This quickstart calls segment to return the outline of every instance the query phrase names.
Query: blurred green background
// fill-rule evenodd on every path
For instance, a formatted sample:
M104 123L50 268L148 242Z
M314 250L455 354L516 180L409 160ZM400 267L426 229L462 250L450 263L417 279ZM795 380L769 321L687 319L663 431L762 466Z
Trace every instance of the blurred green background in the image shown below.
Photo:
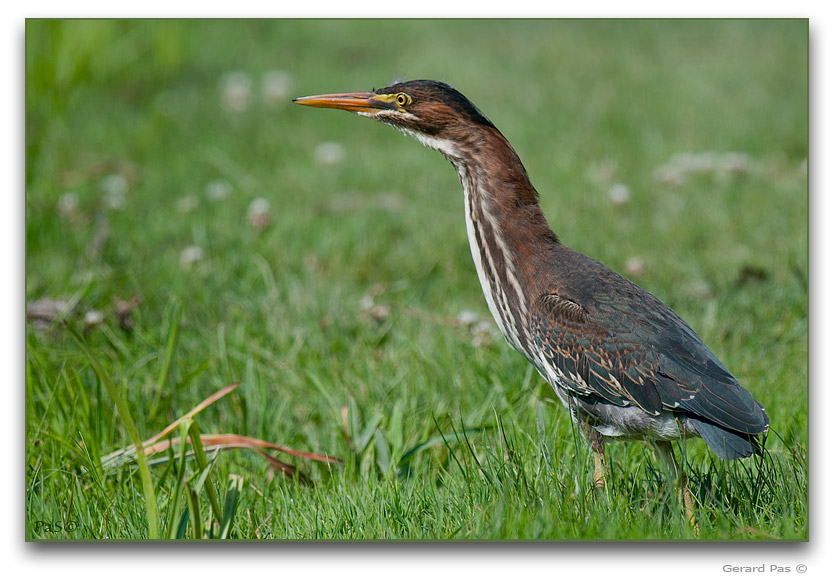
M544 434L555 460L586 455L548 389L495 333L471 263L456 172L439 156L383 126L340 112L291 106L292 96L379 88L396 79L433 78L451 83L476 103L515 146L540 194L545 213L563 242L628 276L676 309L768 409L775 432L767 446L802 462L807 445L808 265L808 22L804 20L245 20L28 20L26 26L26 229L28 514L34 519L64 510L71 479L93 515L125 491L122 483L89 484L83 463L129 443L85 358L58 322L68 320L125 386L141 432L150 436L221 386L243 380L232 400L205 411L203 431L241 433L312 451L357 459L336 484L315 464L307 469L343 494L368 488L365 476L396 464L404 452L448 429L511 422L539 457L535 433ZM353 525L271 521L271 537L387 537L577 537L542 515L497 528L467 507L442 526ZM803 537L806 532L801 477L790 512L774 511L764 519L778 537ZM222 468L246 472L259 489L276 485L258 460L235 454ZM359 415L380 443L356 450L345 433L345 414ZM445 469L443 450L421 455L409 468L429 480ZM110 537L142 536L142 519L108 522ZM160 382L167 337L175 319L180 321L176 357ZM713 537L747 538L743 523L717 523ZM638 531L597 529L603 538L661 533L647 520ZM625 472L647 453L620 446ZM691 460L710 464L704 445L691 444ZM239 528L238 537L255 537L251 529Z

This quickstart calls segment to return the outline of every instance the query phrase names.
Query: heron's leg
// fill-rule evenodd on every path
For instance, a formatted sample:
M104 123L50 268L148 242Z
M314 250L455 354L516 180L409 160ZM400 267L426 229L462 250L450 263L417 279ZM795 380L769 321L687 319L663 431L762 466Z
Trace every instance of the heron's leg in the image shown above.
M688 486L686 475L680 467L676 460L672 446L669 441L652 441L653 445L658 452L672 469L674 474L678 490L678 499L683 503L687 517L697 533L699 528L695 517L694 508L694 500L691 491Z
M606 471L605 444L604 437L595 429L587 421L584 425L586 435L590 442L594 458L594 469L593 480L595 488L603 488L607 485L605 481Z

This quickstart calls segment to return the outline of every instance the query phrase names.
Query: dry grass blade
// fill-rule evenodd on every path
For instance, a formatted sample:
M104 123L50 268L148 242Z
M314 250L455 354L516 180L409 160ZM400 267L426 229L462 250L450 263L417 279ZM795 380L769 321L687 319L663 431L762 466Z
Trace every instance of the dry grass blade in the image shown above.
M328 463L341 462L338 458L325 456L314 453L300 451L266 441L235 434L201 434L200 439L202 444L207 452L212 451L230 449L250 449L258 453L268 461L271 467L290 477L297 473L302 483L309 484L310 480L294 466L280 460L266 452L264 448L271 449L287 453L297 457ZM179 445L181 438L174 438L169 440L162 441L145 449L147 456L166 450L170 447Z
M302 472L295 467L274 457L262 449L253 446L252 449L265 458L273 469L279 471L287 477L292 477L297 474L298 477L301 482L306 485L312 485L311 480Z
M305 484L312 484L308 477L294 466L271 455L255 443L251 442L256 440L245 441L241 440L231 443L208 443L209 440L227 437L222 435L201 435L200 439L206 454L227 449L251 449L266 459L269 463L271 468L280 472L288 477L292 477L297 474L301 482ZM146 449L146 453L150 455L180 444L181 438L175 438L158 443L152 447ZM315 457L320 457L329 462L341 461L335 458L328 458L314 454L306 454ZM264 441L270 447L274 448L287 449ZM190 444L190 437L185 441ZM303 453L294 450L290 450L296 453ZM244 436L240 439L249 439Z
M215 449L244 448L256 449L263 448L280 451L300 458L313 460L327 463L342 462L338 458L326 456L314 453L301 451L266 441L236 434L201 434L200 439L204 447ZM146 454L150 455L165 450L170 446L179 444L179 437L171 440L162 441L151 446L145 448Z
M241 383L235 383L219 390L208 397L185 414L178 418L157 434L143 442L143 447L147 448L177 429L181 421L185 419L190 419L203 410L218 400L235 390ZM136 453L135 452L135 446L129 446L113 452L101 458L103 467L114 466Z
M175 430L183 419L190 419L203 410L218 400L235 390L241 383L235 383L219 390L205 399L191 410L170 424L156 435L143 442L143 444L146 448Z
M301 451L267 441L231 433L231 434L199 434L200 444L208 451L238 448L253 450L265 458L272 468L290 477L297 474L302 483L309 484L310 480L294 466L280 460L268 453L264 449L279 451L297 457L327 463L342 462L338 458ZM235 383L217 391L157 434L143 442L145 454L149 456L180 444L182 437L160 440L172 433L185 421L191 420L195 415L213 403L235 390L241 383ZM135 446L129 446L114 452L102 458L102 467L111 468L133 458L136 454ZM185 442L190 443L191 439L187 437Z

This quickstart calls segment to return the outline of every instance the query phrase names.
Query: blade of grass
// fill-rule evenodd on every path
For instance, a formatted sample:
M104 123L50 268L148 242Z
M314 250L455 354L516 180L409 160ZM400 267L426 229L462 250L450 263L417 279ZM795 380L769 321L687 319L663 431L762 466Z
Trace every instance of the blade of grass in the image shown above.
M166 466L162 474L158 479L156 485L156 490L158 494L163 489L168 477L173 469L173 460L174 456L173 453L173 449L169 447L168 452L168 460L165 464ZM149 464L152 468L154 465L154 461L149 459ZM160 510L162 507L160 505Z
M217 521L221 519L222 515L214 487L213 487L208 463L201 440L199 427L196 421L190 420L189 430L191 445L200 471L204 471L209 484L205 487L214 514Z
M157 505L155 492L146 455L142 446L141 436L134 422L128 405L109 375L87 345L81 336L69 325L65 325L84 353L94 371L107 390L109 395L114 400L118 412L137 448L137 462L145 498L149 539L159 539L157 515Z
M235 474L230 474L228 479L223 518L221 522L219 538L224 540L228 537L234 517L239 498L242 491L244 479L242 476Z
M305 373L315 387L319 394L321 394L328 403L332 409L337 410L341 408L331 393L331 389L327 388L322 378L318 374L311 370L305 368Z
M191 487L186 481L186 495L188 503L187 511L190 515L190 520L192 525L193 535L194 539L203 539L203 529L200 508L199 495L197 491L191 488Z
M490 425L486 425L481 427L465 429L459 432L455 431L451 433L436 435L414 446L404 453L400 461L401 466L409 462L413 456L431 447L442 444L448 445L447 437L458 434L467 436L481 433L493 427Z
M196 478L196 482L193 486L193 488L197 493L201 492L210 473L218 459L220 450L218 448L209 460L208 467L204 470L195 472L188 480L190 486L192 481Z
M176 348L178 337L178 332L181 315L179 304L175 302L173 306L173 310L169 329L164 361L160 368L156 386L156 394L153 401L149 415L151 418L155 417L157 412L159 403L168 377Z
M207 468L201 471L197 471L189 479L182 479L186 489L186 496L188 504L185 510L185 514L191 514L190 518L192 522L192 526L195 531L194 538L199 539L209 536L212 529L212 524L217 522L209 518L208 526L208 530L204 530L199 500L199 496L219 455L215 454L209 463ZM196 484L191 482L196 477Z
M175 532L171 537L175 539L184 539L186 534L191 510L186 506L181 515Z
M211 366L211 362L209 360L205 360L192 370L188 372L182 377L180 381L176 383L175 388L176 390L180 390L187 386L191 381Z
M187 453L187 436L190 425L191 419L183 419L180 424L180 430L181 436L179 440L180 444L180 459L178 468L176 472L176 478L174 488L171 497L172 504L169 512L170 516L169 525L169 538L175 538L181 537L180 532L181 524L175 528L173 525L173 521L177 514L179 504L180 492L184 483L184 476Z
M351 397L349 401L350 437L353 442L355 451L357 455L362 455L366 450L369 445L374 434L383 417L380 413L375 413L366 424L364 430L360 433L362 418L355 400Z
M379 429L374 432L374 438L376 450L376 458L377 464L382 473L387 474L391 467L391 463L390 454L388 449L388 445L382 432Z

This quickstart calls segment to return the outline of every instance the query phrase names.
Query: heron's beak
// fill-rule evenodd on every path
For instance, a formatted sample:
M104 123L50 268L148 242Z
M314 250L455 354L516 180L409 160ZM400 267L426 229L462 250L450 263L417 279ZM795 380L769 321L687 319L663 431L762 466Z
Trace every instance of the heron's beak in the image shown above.
M354 112L359 112L372 113L384 109L390 108L389 102L379 99L378 95L372 92L359 92L355 93L349 93L318 95L294 98L292 102L302 105L320 108L328 108L339 109Z

